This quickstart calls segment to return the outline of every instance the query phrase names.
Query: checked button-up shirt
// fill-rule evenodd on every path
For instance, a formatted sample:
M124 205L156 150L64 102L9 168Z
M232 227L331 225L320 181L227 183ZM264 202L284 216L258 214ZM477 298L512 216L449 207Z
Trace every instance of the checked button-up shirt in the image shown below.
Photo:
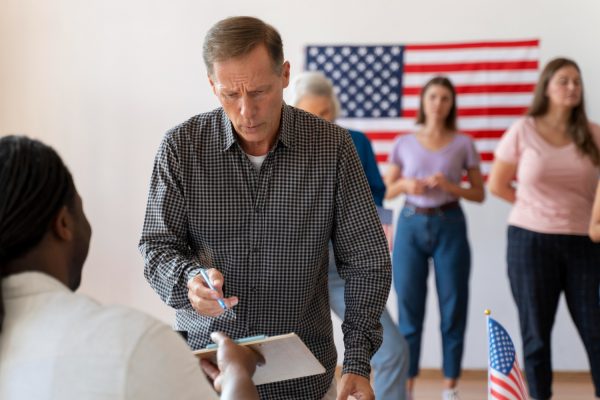
M345 281L346 313L342 327L345 347L343 371L369 377L371 357L381 343L380 317L388 296L391 280L391 268L387 245L364 173L351 138L346 130L284 104L277 142L257 171L239 146L231 122L221 108L198 115L167 132L155 160L140 248L145 261L145 277L166 304L176 309L176 329L188 331L188 342L192 348L201 348L210 342L209 333L218 329L235 338L260 334L275 335L293 332L298 334L328 371L324 374L258 386L261 397L271 399L322 399L331 383L337 359L333 338L327 283L329 239L333 242L339 273ZM224 276L224 296L239 296L235 320L226 313L219 317L203 317L193 310L187 298L187 281L202 268L217 268Z

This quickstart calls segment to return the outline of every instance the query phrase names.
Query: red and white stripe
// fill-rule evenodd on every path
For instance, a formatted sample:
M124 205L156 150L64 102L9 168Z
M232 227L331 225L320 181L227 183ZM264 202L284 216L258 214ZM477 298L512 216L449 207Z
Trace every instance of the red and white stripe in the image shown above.
M423 84L436 75L446 75L455 85L457 92L458 120L459 130L472 136L482 159L482 172L487 175L491 166L494 150L499 139L503 133L516 119L524 114L531 101L533 92L538 76L539 40L509 41L407 45L404 54L402 100L402 114L400 118L363 119L353 118L338 120L341 126L365 132L372 142L381 171L385 172L388 156L397 135L413 131L419 104L419 95Z
M519 366L517 359L515 361L509 375L505 375L493 369L489 371L488 399L499 400L526 400L528 397L523 378Z

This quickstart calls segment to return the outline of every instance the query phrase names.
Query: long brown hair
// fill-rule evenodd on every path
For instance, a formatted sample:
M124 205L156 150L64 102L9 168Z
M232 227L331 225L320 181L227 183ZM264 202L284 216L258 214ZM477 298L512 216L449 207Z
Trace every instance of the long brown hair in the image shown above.
M417 124L425 124L426 118L424 111L424 96L428 88L434 85L438 85L448 89L451 93L452 106L444 122L444 127L452 131L457 131L457 126L456 121L457 117L456 96L456 91L452 83L448 78L441 76L436 76L428 81L422 88L420 94L420 102L417 119Z
M573 108L568 123L567 132L581 154L588 156L594 165L600 165L600 153L591 133L588 119L585 110L584 94L582 89L581 99L578 105ZM527 116L538 117L543 116L548 112L549 104L549 99L546 93L549 82L556 72L562 68L571 66L577 70L581 76L581 71L575 61L565 58L555 58L546 64L536 85L532 102L527 112Z

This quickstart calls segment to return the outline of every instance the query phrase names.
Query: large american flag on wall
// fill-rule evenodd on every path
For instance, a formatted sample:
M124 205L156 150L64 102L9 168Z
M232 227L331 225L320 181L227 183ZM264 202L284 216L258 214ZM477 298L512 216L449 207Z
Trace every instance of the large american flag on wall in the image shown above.
M323 72L333 82L342 106L342 115L336 122L343 127L362 131L370 138L381 170L385 172L388 156L396 136L414 130L419 101L420 89L425 82L437 75L447 76L456 86L459 130L472 136L482 159L482 170L485 176L489 172L494 150L498 140L515 119L523 114L529 105L538 75L539 40L521 40L517 41L499 41L406 45L310 45L306 47L306 69Z

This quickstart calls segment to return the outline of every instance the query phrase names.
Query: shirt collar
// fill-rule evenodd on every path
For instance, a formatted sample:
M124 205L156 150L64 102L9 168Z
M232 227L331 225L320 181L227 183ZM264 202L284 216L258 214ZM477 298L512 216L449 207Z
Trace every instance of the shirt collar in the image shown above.
M227 150L236 142L232 123L223 109L221 108L222 119L221 117L222 124L222 132L224 132L223 139L223 151Z
M293 129L294 113L293 108L284 103L282 108L282 112L280 126L280 130L278 134L277 143L280 143L286 147L293 147L295 133ZM222 150L225 151L229 150L234 143L236 143L236 138L231 121L221 107L222 119L222 132L224 132Z
M29 271L10 275L2 279L2 289L3 297L7 299L37 294L45 292L68 292L70 291L64 284L53 277L45 273L34 271Z
M285 147L293 147L296 131L295 133L294 126L294 108L284 103L283 108L281 122L280 127L281 125L280 133L278 139Z

